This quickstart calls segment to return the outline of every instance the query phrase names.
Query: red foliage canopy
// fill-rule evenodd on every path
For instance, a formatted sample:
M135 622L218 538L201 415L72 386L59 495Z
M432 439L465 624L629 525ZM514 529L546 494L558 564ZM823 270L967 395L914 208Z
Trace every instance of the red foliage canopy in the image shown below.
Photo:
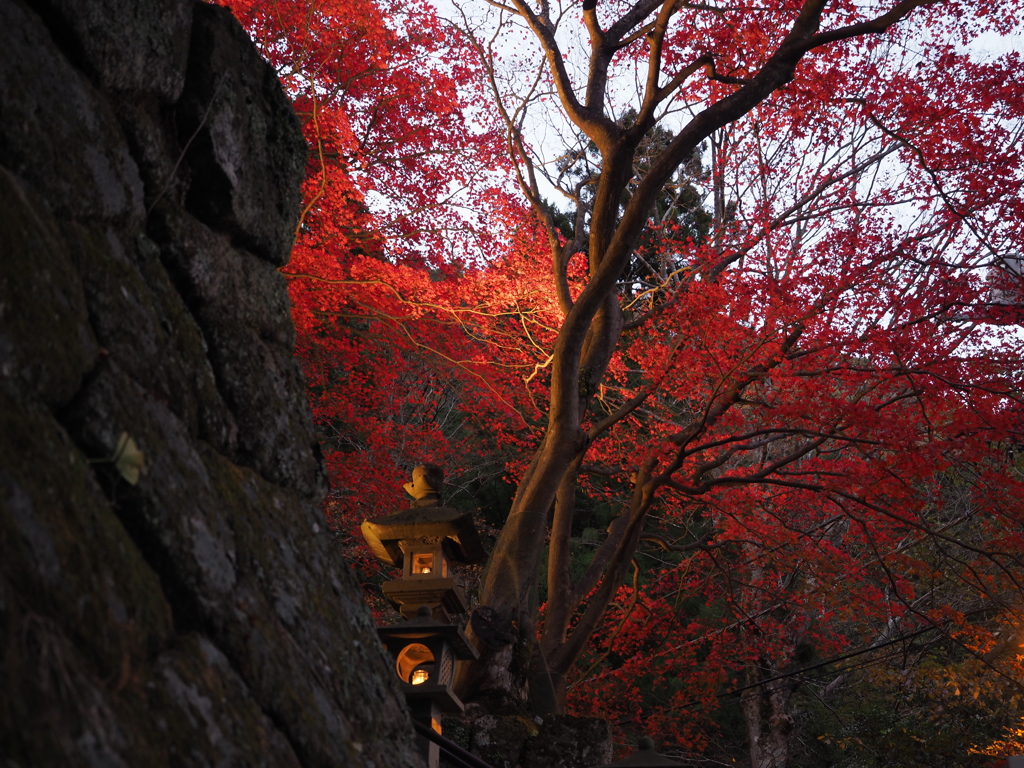
M1024 488L1012 449L1020 443L1021 341L1006 305L995 319L985 306L1020 289L1011 269L1024 239L1024 175L1018 150L1024 109L1017 53L983 58L967 46L979 32L1006 33L1016 23L1017 3L791 1L713 5L640 0L537 8L516 0L453 26L422 3L282 0L231 3L283 76L312 146L304 212L288 274L316 420L324 436L340 528L399 505L397 491L409 465L431 459L462 479L485 466L520 483L480 597L516 623L524 644L536 644L572 705L699 747L722 687L742 687L749 734L783 740L793 670L862 647L938 632L985 659L997 626L1019 612ZM559 146L526 140L531 113L558 103L565 127ZM533 610L539 561L546 557L546 604L540 617ZM499 46L527 30L541 55ZM565 217L543 198L557 189L569 200ZM514 174L532 211L506 185Z

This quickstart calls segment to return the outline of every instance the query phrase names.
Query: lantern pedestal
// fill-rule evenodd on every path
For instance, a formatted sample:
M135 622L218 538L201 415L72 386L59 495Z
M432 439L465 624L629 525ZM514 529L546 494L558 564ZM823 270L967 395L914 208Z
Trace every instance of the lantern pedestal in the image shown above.
M433 730L437 733L441 734L441 713L437 705L429 698L406 697L412 719L417 722ZM439 745L417 732L416 737L416 743L421 753L427 758L427 768L438 768L440 755Z

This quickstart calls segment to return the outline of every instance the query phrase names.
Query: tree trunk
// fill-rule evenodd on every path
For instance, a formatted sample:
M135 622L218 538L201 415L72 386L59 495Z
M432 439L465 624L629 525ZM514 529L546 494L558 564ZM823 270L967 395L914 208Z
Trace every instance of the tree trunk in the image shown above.
M791 696L796 687L790 679L770 681L741 693L741 706L747 728L751 768L786 768L789 758L790 740L795 728L794 720L789 711ZM749 684L773 675L770 667L763 669L748 665L746 676Z
M515 161L527 167L519 182L541 219L547 222L555 284L565 315L552 352L549 408L546 432L521 482L481 583L480 600L493 626L482 621L479 610L469 628L483 654L468 680L466 689L505 690L506 698L523 702L528 672L567 674L598 623L631 559L654 493L682 463L682 457L655 479L639 481L633 503L624 510L617 540L610 542L606 571L586 589L565 583L575 474L590 444L602 433L585 426L587 409L599 387L624 329L617 285L659 195L681 165L715 132L747 114L776 90L792 80L798 63L810 50L851 37L884 31L927 0L905 0L870 22L819 33L824 0L804 0L786 36L757 72L739 80L715 75L713 54L703 55L665 83L662 77L662 50L671 18L681 6L659 0L637 0L619 21L603 29L593 4L583 4L584 18L590 37L590 62L585 89L579 89L571 77L546 2L538 10L525 0L509 0L509 7L537 37L565 116L592 141L600 154L600 171L590 213L588 238L589 278L574 303L568 299L565 251L545 209L529 155L522 145L521 126L503 109ZM645 133L659 121L658 111L689 76L707 66L713 78L737 87L695 115L651 164L629 196L624 193L636 172L632 159ZM658 17L648 29L649 75L635 123L627 128L611 118L606 102L609 67L629 36L654 13ZM544 664L528 661L538 650L531 596L536 596L538 562L544 551L550 513L559 494L549 568L557 627L545 627ZM568 639L564 635L581 596L600 586ZM753 377L736 385L723 408L730 408ZM726 214L725 203L716 189L716 213L721 220ZM504 96L491 79L499 105ZM563 686L551 686L556 700ZM503 643L494 638L514 638Z

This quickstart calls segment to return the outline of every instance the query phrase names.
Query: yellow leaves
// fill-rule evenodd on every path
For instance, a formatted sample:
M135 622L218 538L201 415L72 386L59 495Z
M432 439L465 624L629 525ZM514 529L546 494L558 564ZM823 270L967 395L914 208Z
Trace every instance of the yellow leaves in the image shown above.
M1005 731L1005 737L995 741L986 746L974 745L968 749L968 754L986 755L996 757L1005 757L1009 755L1024 753L1024 727L1007 727ZM1018 726L1024 726L1023 719Z
M122 431L119 436L112 461L120 474L130 485L137 485L141 475L145 473L145 456L136 444L133 438L126 432Z
M112 463L115 468L125 481L132 485L136 485L139 481L140 477L146 473L145 455L139 448L131 436L126 431L122 431L119 436L112 456L104 459L93 459L89 461L90 464L103 463Z
M862 748L865 746L863 741L856 737L848 737L842 738L834 736L828 733L825 733L817 738L825 744L838 747L842 752L849 748Z

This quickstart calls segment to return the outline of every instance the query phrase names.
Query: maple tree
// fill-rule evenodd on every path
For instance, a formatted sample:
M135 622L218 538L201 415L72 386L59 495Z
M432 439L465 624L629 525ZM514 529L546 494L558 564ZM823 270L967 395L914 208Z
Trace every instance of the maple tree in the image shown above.
M951 2L698 4L652 1L629 3L496 3L493 24L531 31L540 51L540 64L516 82L502 73L495 35L478 43L504 118L523 191L547 226L553 287L564 315L552 352L548 416L543 438L525 473L483 582L480 600L530 636L537 556L548 538L547 596L538 644L558 701L564 683L620 589L656 504L666 526L684 526L697 514L712 516L715 526L694 548L751 542L739 556L756 562L747 584L765 605L796 601L795 594L768 598L781 566L767 569L758 554L790 548L816 590L863 573L863 601L876 615L913 602L913 587L886 563L907 536L936 532L926 515L928 480L952 463L978 460L1014 431L1020 379L1018 344L962 312L987 300L983 270L1019 244L1020 170L1016 145L1022 97L1009 76L1019 59L1014 53L981 64L961 47L982 27L1006 31L1015 23L1015 10ZM714 232L702 243L650 215L679 170L705 142L711 144ZM578 488L590 472L619 480L619 494L633 487L584 574L570 578L571 539ZM577 182L524 137L525 112L554 98L580 139L575 157L596 146L594 169ZM656 227L664 264L659 279L624 283L645 234ZM1007 550L1020 509L1002 509L991 539L974 553L997 571ZM573 205L571 234L559 229L543 197L544 172ZM658 126L672 126L672 139L640 164L637 152ZM588 273L575 287L565 272L574 259L586 258ZM509 651L492 654L491 681L500 686ZM835 543L835 516L846 526L842 548ZM618 75L636 89L615 90ZM879 584L894 594L882 602Z
M312 148L303 217L289 268L302 355L335 489L336 522L343 527L397 505L396 490L407 466L429 458L458 476L482 464L512 473L517 490L482 581L473 630L486 653L464 685L517 699L529 688L536 707L596 712L680 744L706 742L720 690L740 688L752 765L786 764L795 673L820 660L924 632L947 636L971 658L984 657L992 638L974 619L1020 607L1021 485L1004 452L1020 435L1021 339L980 308L991 302L993 273L1002 295L1015 295L1017 276L1004 270L1021 243L1020 90L1016 52L984 59L967 46L981 31L1010 32L1019 7L934 0L751 3L623 2L465 4L446 24L424 3L282 2L231 4L259 39L293 95ZM949 473L967 468L963 502L947 504ZM502 185L514 173L528 208Z

